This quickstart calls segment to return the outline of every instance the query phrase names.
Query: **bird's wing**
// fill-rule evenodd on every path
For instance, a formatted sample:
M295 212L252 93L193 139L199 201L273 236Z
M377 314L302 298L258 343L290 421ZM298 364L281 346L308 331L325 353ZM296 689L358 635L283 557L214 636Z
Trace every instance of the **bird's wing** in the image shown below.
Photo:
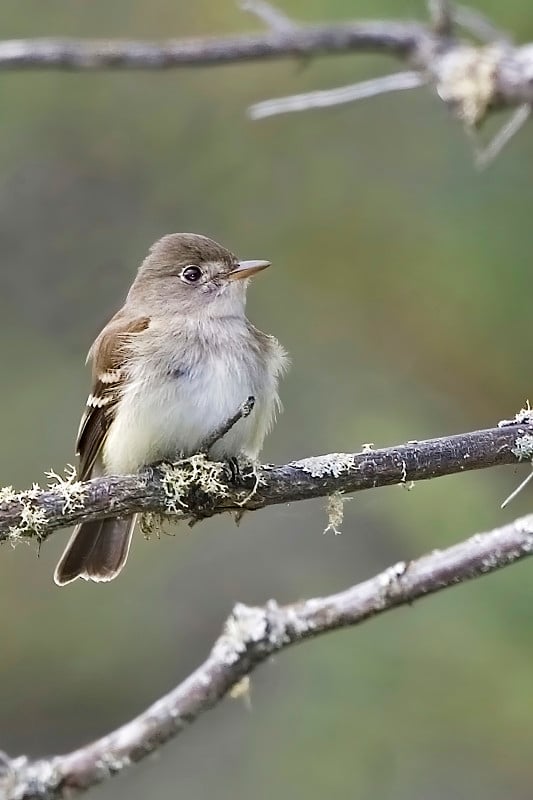
M120 398L126 376L127 350L126 346L134 336L147 328L150 321L150 317L126 316L123 312L119 312L102 331L95 341L89 353L89 358L93 363L93 383L80 424L76 444L76 452L79 457L79 479L84 480L90 477L96 460L103 446L107 433L115 414L117 404Z

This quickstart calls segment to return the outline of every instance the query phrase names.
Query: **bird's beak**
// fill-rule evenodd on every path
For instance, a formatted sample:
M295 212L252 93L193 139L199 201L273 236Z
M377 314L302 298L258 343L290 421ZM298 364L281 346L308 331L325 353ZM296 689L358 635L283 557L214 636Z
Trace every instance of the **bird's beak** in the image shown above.
M270 266L270 262L263 260L250 260L239 262L237 266L229 273L228 278L230 280L239 280L247 278L258 272L263 270Z

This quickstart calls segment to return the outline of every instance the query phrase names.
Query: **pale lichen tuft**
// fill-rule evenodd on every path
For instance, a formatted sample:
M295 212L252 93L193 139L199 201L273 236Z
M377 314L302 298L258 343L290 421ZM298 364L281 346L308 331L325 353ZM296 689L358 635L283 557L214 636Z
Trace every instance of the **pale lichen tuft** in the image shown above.
M269 619L265 609L247 606L238 602L234 608L224 627L224 631L215 644L213 651L213 656L227 665L235 664L246 651L249 646L269 641Z
M260 461L244 460L244 467L246 470L246 477L253 477L254 483L253 487L249 490L239 494L240 498L237 502L237 505L243 507L255 496L260 485L265 485L266 483L265 479L259 474L260 465ZM236 524L239 524L242 515L237 517L236 518Z
M18 524L9 527L8 532L8 542L14 547L23 539L28 537L29 534L35 534L38 538L42 537L46 530L47 517L44 509L35 506L32 501L34 497L29 496L32 490L18 493L16 498L21 504L20 520Z
M315 478L320 478L326 476L338 477L354 468L355 462L353 455L344 453L333 453L326 456L316 456L290 462L289 466L299 469L309 474Z
M251 680L249 675L246 675L235 683L231 688L228 695L233 699L242 699L247 709L251 710Z
M47 520L46 511L35 502L42 494L41 488L37 483L33 483L30 489L18 492L11 486L0 488L0 504L17 504L21 507L18 513L18 524L9 526L6 539L13 547L21 541L30 538L32 534L41 539L46 532Z
M383 602L397 589L399 588L399 583L406 572L408 568L408 563L404 561L400 561L388 568L378 576L377 575L376 581L383 593Z
M368 443L363 443L362 448L362 452L365 453L370 453L374 451L375 449L375 443L371 442L366 442Z
M342 492L338 491L328 496L327 501L327 506L328 524L322 534L326 534L331 531L336 536L342 534L341 527L344 517L344 503L351 498L344 497Z
M502 427L513 426L521 424L533 424L533 412L529 400L526 400L525 406L518 411L513 418L509 420L505 419L498 421L498 427Z
M44 473L52 481L48 485L49 489L57 491L63 499L62 513L66 514L83 508L86 492L81 481L77 480L77 473L76 468L72 465L68 464L65 468L63 477L52 469Z
M183 515L188 508L184 499L193 486L208 496L223 497L227 495L228 491L224 481L225 471L225 464L211 461L203 454L197 454L173 464L162 464L160 468L163 488L166 498L166 508L170 514Z
M503 49L497 45L489 45L481 48L468 45L454 48L440 58L438 63L437 90L442 100L454 107L458 115L468 127L478 126L484 119L496 93L496 78L498 66L505 54Z
M516 438L515 444L511 451L519 460L533 459L533 435L528 433Z
M18 499L18 493L13 489L12 485L4 487L0 487L0 505L12 502Z

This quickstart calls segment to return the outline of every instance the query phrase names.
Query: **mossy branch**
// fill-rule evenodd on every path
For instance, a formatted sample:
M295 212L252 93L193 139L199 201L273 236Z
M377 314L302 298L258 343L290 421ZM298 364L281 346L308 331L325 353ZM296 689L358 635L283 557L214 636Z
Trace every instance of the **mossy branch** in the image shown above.
M358 453L336 453L308 458L282 465L244 465L237 476L225 464L209 461L203 453L178 462L150 467L137 475L100 477L83 483L76 481L73 473L64 481L54 474L55 484L43 489L35 484L30 490L17 492L11 486L0 490L0 542L16 543L19 539L35 537L42 542L54 531L80 522L139 512L175 516L190 523L224 512L245 510L254 511L272 505L353 492L390 485L431 479L460 472L483 469L505 464L514 464L532 457L533 427L527 413L500 427L378 449L367 446Z
M248 676L271 655L300 642L340 628L354 626L385 611L509 565L533 553L533 514L489 533L478 534L444 551L436 550L418 560L395 564L383 573L335 595L305 600L280 608L273 600L263 607L236 605L206 661L176 688L131 721L94 742L69 754L34 760L0 754L0 796L6 800L62 800L89 789L151 754L228 695L235 696L247 691ZM16 542L19 538L35 536L43 540L54 530L79 521L132 512L172 515L193 521L228 510L257 509L268 505L328 495L331 527L335 532L342 519L342 498L346 492L420 480L533 458L533 427L529 408L495 428L375 450L369 444L359 453L318 456L279 466L245 465L240 472L208 459L204 453L170 464L160 464L133 476L113 476L80 483L72 470L64 479L50 472L55 485L43 490L36 485L21 493L9 487L0 490L0 541ZM236 419L248 410L242 406Z

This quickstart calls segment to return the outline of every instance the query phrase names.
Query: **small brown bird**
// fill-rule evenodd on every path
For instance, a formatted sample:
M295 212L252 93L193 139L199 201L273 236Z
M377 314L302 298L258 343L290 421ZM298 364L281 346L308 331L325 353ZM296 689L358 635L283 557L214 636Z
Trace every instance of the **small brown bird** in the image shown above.
M197 452L205 439L234 414L244 400L253 395L256 401L253 414L238 421L212 448L209 454L216 459L257 456L279 405L277 383L287 361L285 352L275 338L256 329L245 316L246 289L251 276L269 266L268 261L239 261L228 250L205 236L184 233L167 235L153 245L139 269L124 304L98 336L87 355L93 366L93 382L77 437L80 480L107 474L128 474L158 460L171 460ZM136 516L125 516L78 524L55 570L54 581L63 586L79 577L96 582L113 580L125 566Z

